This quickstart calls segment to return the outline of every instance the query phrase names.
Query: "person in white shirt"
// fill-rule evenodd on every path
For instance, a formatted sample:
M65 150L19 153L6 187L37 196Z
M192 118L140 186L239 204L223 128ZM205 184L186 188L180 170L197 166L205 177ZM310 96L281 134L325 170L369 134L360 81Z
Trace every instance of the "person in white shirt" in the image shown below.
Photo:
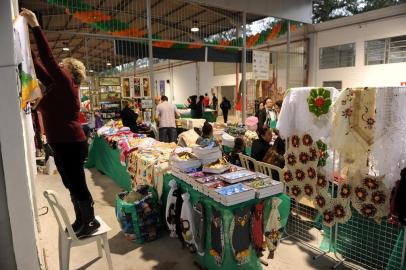
M168 98L165 96L161 96L161 102L156 108L156 120L158 124L159 130L159 141L171 143L172 142L176 142L177 138L177 134L176 125L175 119L181 117L175 105L168 102Z

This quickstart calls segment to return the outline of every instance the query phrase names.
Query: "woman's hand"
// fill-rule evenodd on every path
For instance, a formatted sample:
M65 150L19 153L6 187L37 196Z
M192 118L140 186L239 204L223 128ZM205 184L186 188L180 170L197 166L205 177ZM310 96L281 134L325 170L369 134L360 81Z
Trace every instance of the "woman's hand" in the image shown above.
M39 24L36 15L30 10L23 8L22 9L22 13L21 11L20 15L26 18L27 22L30 27L34 27L39 26Z

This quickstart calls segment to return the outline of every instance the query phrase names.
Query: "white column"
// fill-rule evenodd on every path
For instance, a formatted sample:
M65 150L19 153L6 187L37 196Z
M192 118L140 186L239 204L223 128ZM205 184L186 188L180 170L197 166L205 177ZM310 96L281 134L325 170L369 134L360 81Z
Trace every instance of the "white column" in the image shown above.
M1 127L0 132L1 153L3 160L5 182L12 235L14 249L17 267L18 269L23 270L27 269L34 270L40 269L39 256L37 247L36 226L34 219L33 203L31 199L34 191L30 190L30 177L28 160L27 156L28 150L25 146L22 120L17 87L17 71L14 58L13 29L12 26L12 10L18 11L17 1L8 0L4 0L0 2L0 32L2 36L0 43L0 80L2 82L0 104L1 111L0 118Z

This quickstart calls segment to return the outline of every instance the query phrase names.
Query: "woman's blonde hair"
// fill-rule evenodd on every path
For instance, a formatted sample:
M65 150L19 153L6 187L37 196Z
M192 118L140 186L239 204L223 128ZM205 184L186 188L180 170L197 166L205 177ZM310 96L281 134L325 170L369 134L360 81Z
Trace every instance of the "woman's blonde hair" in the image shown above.
M75 58L70 58L65 58L62 60L62 64L68 69L72 76L74 81L77 85L79 85L85 80L86 76L86 70L85 66L82 62Z

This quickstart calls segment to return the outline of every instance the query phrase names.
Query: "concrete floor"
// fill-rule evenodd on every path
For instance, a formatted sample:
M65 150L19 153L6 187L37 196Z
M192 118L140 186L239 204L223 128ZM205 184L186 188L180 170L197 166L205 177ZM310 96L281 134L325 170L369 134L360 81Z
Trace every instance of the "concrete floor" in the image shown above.
M120 188L106 176L102 175L96 170L86 170L88 184L95 201L96 212L112 229L108 235L113 263L115 270L188 270L197 269L193 262L193 256L187 251L182 249L178 240L169 238L168 234L156 241L142 245L137 245L127 241L121 233L119 224L116 220L114 210L115 194L120 193ZM325 256L316 261L312 259L316 253L309 249L300 245L289 239L283 241L277 249L274 260L269 260L269 266L263 269L286 270L329 269L335 263ZM58 256L57 225L54 215L50 212L39 217L40 227L40 247L45 258L45 263L48 270L59 270ZM40 215L45 210L40 208L48 205L42 194L44 190L49 189L56 191L72 219L73 210L68 193L62 185L59 175L38 175L36 183L37 198ZM96 244L91 244L86 246L73 248L71 254L70 269L92 269L103 270L108 268L105 257L98 259ZM344 265L338 269L348 269Z

